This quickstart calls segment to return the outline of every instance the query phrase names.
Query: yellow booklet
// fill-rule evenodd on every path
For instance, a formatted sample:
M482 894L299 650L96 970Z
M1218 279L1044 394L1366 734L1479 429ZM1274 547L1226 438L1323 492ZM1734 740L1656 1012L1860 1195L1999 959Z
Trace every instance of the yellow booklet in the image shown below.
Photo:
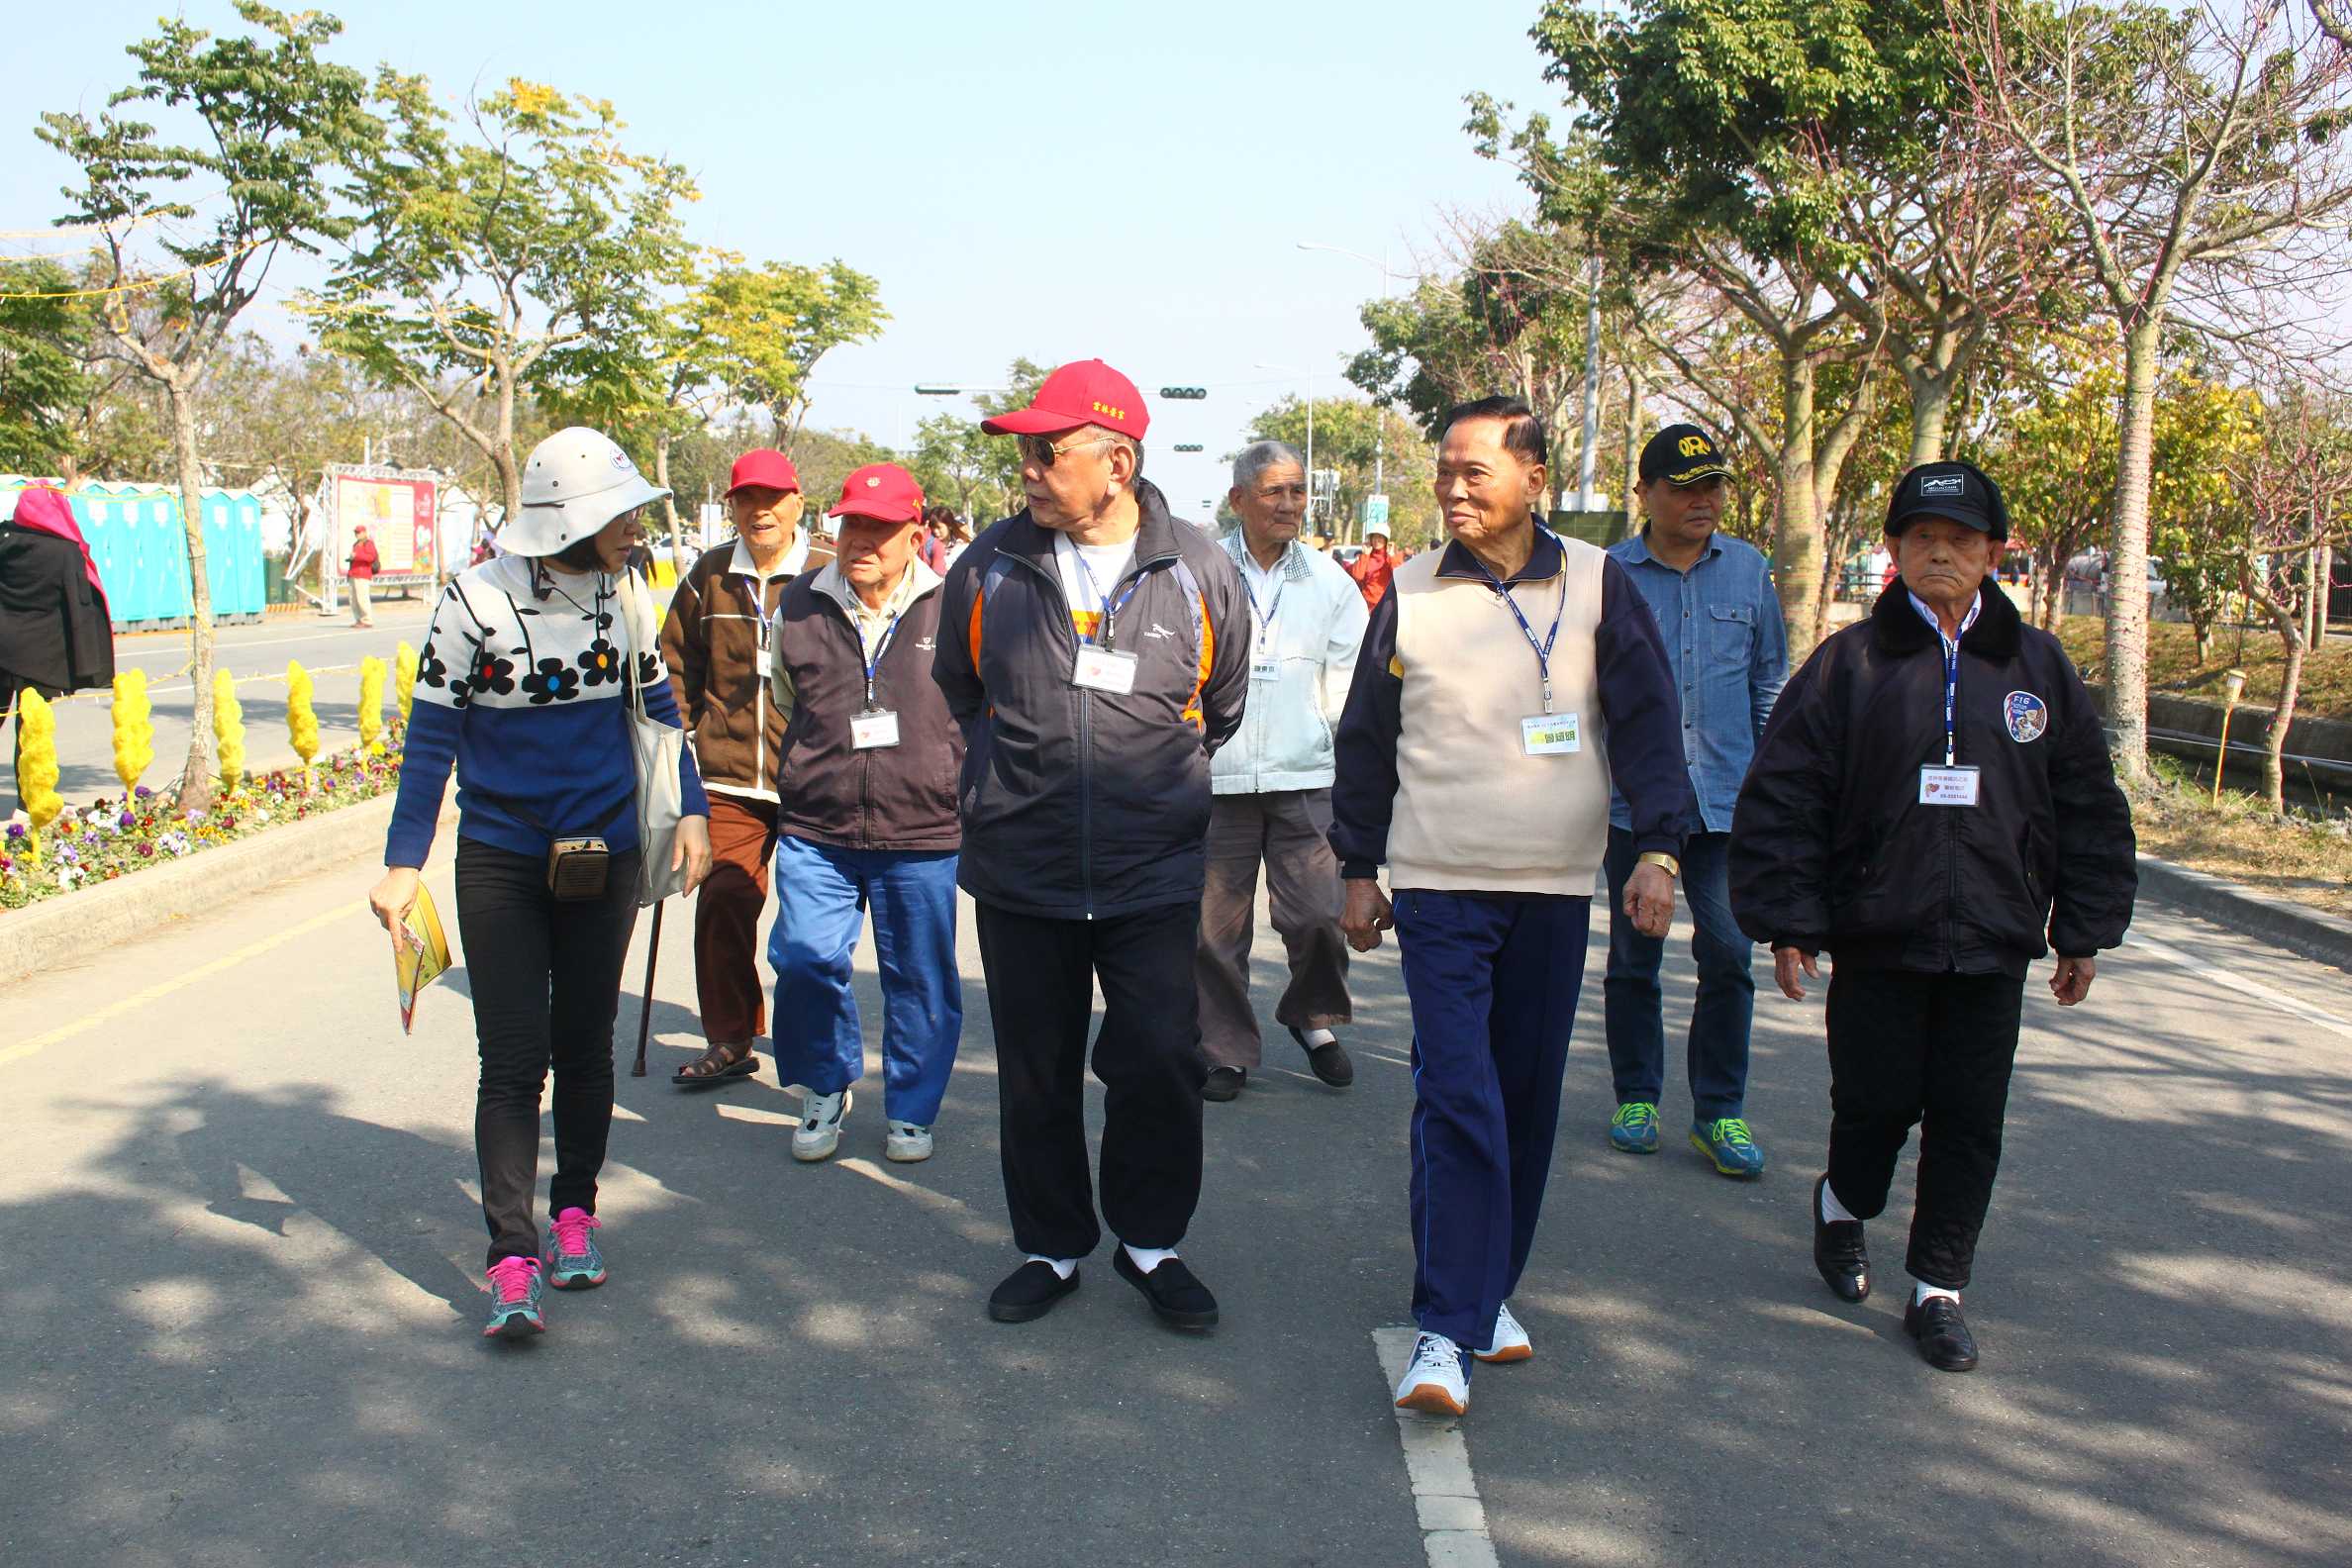
M428 890L420 885L416 903L401 930L393 933L393 953L397 993L404 1033L411 1031L419 992L450 967L450 953L435 905Z

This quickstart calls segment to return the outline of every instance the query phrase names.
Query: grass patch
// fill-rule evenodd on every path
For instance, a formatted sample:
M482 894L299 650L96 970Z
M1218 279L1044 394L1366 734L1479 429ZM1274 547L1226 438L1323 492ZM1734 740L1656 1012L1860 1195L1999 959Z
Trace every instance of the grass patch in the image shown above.
M2141 850L2269 895L2352 916L2352 819L2329 819L2295 811L2275 815L2257 796L2225 790L2217 807L2178 759L2152 756L2154 783L2131 791L2135 833Z
M2149 690L2172 695L2222 701L2224 672L2232 667L2244 669L2249 679L2243 701L2265 707L2276 704L2285 661L2277 635L2266 628L2220 628L2211 637L2206 660L2198 659L2192 627L2157 621L2150 626ZM2352 641L2323 641L2305 656L2297 715L2330 719L2352 719ZM2059 633L2066 650L2088 681L2104 685L2106 621L2101 617L2065 617Z

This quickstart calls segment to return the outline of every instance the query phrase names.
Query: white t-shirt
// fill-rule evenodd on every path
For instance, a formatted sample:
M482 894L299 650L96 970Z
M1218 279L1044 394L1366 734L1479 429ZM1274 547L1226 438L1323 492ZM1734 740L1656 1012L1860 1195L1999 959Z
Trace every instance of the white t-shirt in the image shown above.
M1074 626L1082 638L1094 638L1107 600L1113 600L1134 554L1134 537L1112 544L1078 545L1066 535L1055 534L1054 548L1063 590L1071 609Z

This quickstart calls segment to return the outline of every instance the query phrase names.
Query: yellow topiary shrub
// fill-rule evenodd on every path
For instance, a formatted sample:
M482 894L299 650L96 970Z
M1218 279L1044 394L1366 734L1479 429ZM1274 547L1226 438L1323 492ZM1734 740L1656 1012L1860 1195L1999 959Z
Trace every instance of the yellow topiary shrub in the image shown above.
M384 689L387 670L383 659L371 654L363 657L360 670L360 691L358 709L358 731L361 747L370 756L384 756L386 749L382 739Z
M220 785L224 795L234 794L243 782L245 764L245 735L241 705L236 694L236 681L230 671L222 669L215 672L213 724L218 755Z
M133 668L119 673L114 677L112 711L114 763L127 794L135 793L141 777L153 760L151 710L147 673Z
M291 745L308 770L320 747L319 722L314 707L314 684L311 676L298 660L290 660L288 667L288 693L287 718Z
M55 787L60 775L55 742L55 719L51 707L37 691L27 688L19 698L19 752L17 770L18 793L30 819L31 833L24 851L28 860L39 861L41 834L60 812L64 804Z
M413 692L420 666L420 658L417 650L403 639L397 644L394 666L394 696L400 723L404 730L410 722L413 700Z

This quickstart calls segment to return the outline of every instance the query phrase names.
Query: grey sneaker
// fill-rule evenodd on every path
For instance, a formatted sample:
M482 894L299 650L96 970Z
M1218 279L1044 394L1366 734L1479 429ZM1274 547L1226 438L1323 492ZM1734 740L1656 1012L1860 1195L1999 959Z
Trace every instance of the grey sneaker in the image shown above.
M933 1153L933 1136L930 1127L892 1119L886 1125L885 1155L892 1162L912 1163L929 1159Z
M843 1122L852 1105L852 1092L846 1089L835 1094L821 1095L804 1088L801 1125L793 1132L791 1150L793 1159L804 1162L822 1161L832 1156L837 1147Z
M545 1261L546 1282L557 1290L592 1288L604 1284L608 1276L605 1260L591 1233L602 1222L575 1206L562 1211L552 1220Z
M527 1257L505 1257L487 1271L493 1302L482 1333L484 1337L525 1337L545 1330L541 1305L545 1280L539 1259Z

